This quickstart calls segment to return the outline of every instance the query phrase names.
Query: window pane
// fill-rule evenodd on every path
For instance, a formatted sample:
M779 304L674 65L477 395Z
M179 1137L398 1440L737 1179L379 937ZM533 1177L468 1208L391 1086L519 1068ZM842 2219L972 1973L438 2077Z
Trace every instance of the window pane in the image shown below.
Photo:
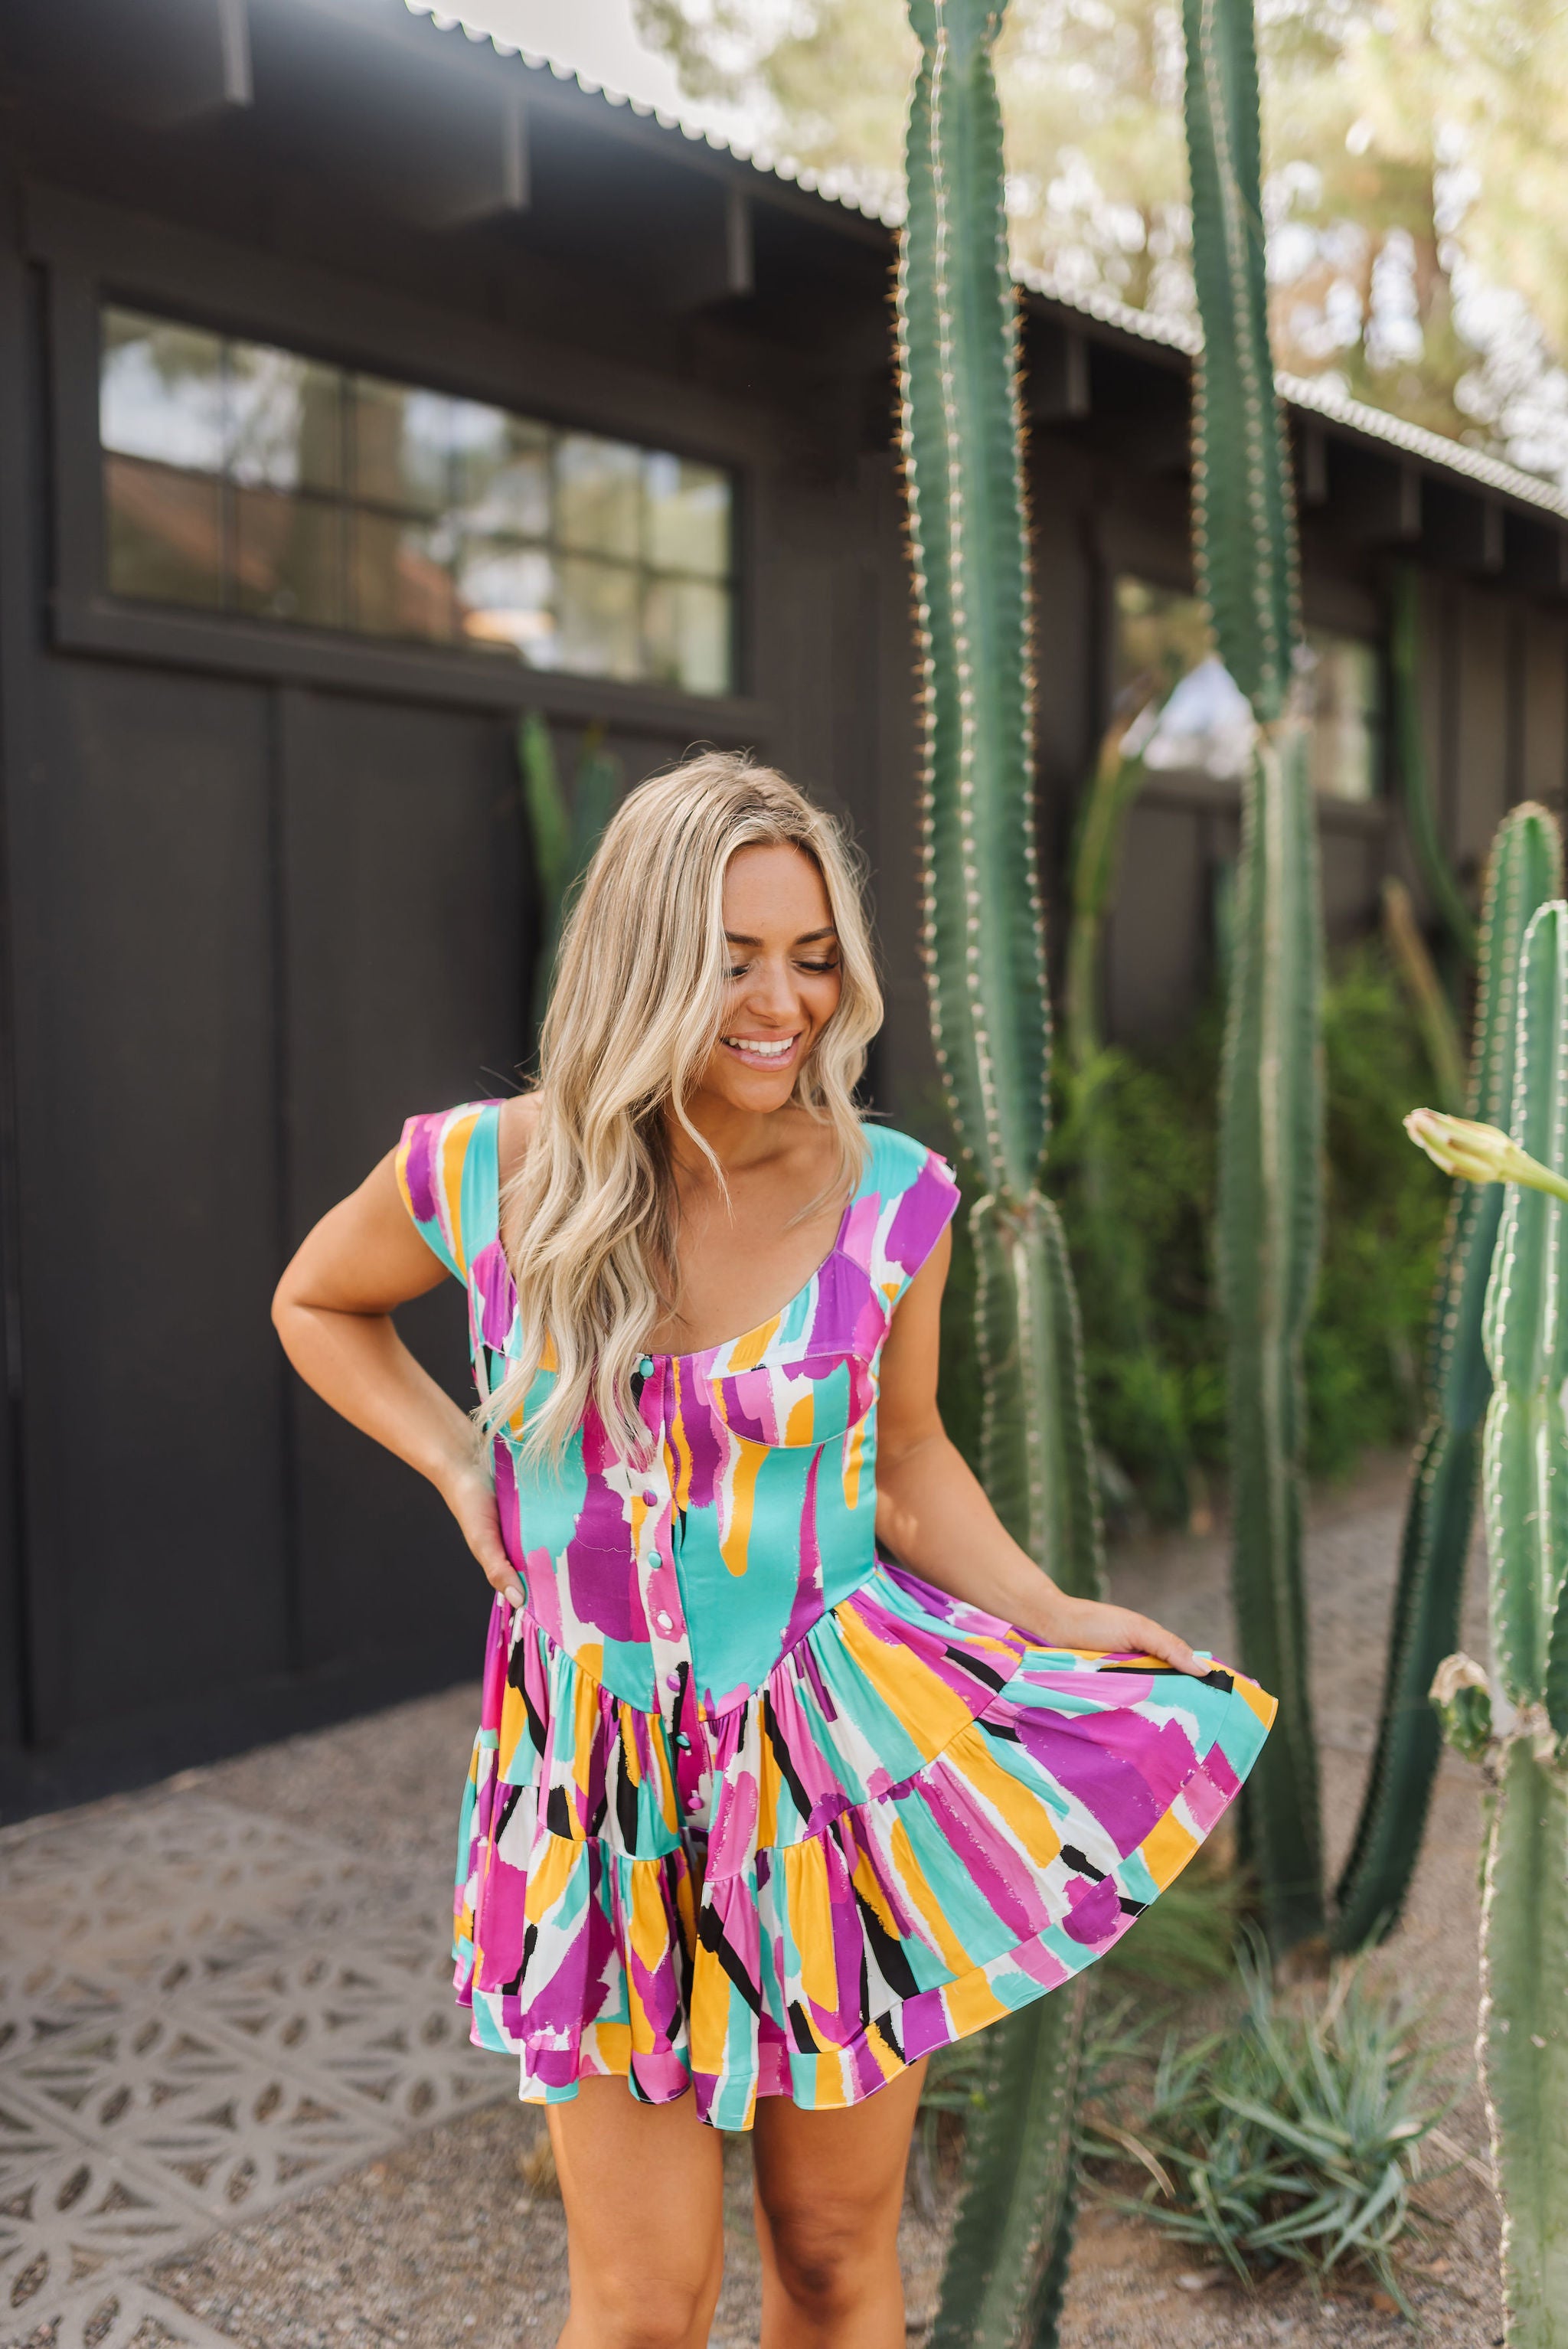
M449 504L453 409L456 404L444 396L360 376L352 381L352 421L355 494L360 498L415 513L436 514Z
M456 580L459 627L464 637L474 644L511 649L539 667L555 666L554 565L549 553L538 547L518 547L480 540L466 543L458 566Z
M551 526L551 435L545 427L469 403L454 402L455 480L454 495L465 528L476 534L543 539Z
M649 652L649 673L662 682L672 683L690 692L709 694L727 691L730 681L730 605L725 589L696 581L655 582L648 593L645 618Z
M619 566L567 557L561 560L559 616L554 665L575 672L633 678L642 674L637 573Z
M208 472L221 472L225 460L225 413L221 338L215 335L119 310L104 311L99 416L100 439L104 449Z
M241 609L268 617L330 626L344 625L343 510L334 503L263 490L235 491L235 602Z
M208 608L222 605L222 483L212 477L110 455L104 462L108 585L113 595Z
M1311 679L1314 785L1318 791L1344 800L1367 801L1377 795L1380 746L1379 672L1375 647L1357 639L1308 630L1308 645L1317 657Z
M446 642L456 634L456 614L450 574L434 533L423 525L393 517L360 512L352 517L352 625L366 632Z
M333 492L342 488L342 372L269 347L238 342L228 348L228 390L231 473L240 483L279 490L304 489Z
M643 460L646 497L647 559L655 568L692 572L716 579L726 575L729 568L730 488L726 476L711 468L692 464L668 454L649 451Z
M558 534L563 548L635 560L641 552L642 452L632 447L583 435L563 435L557 449L557 498Z

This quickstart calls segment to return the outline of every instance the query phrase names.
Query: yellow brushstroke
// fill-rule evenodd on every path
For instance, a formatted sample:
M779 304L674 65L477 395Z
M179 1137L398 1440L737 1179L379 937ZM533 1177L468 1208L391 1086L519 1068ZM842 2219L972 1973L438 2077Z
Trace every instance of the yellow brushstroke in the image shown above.
M1168 1812L1140 1845L1139 1854L1159 1889L1163 1890L1183 1868L1198 1847L1201 1839L1191 1833L1172 1810Z
M738 1450L729 1475L728 1523L720 1542L721 1556L730 1575L739 1577L747 1570L748 1544L754 1512L755 1490L759 1469L770 1448L767 1444L744 1436L731 1436Z
M525 1919L531 1923L543 1923L562 1899L573 1870L586 1851L586 1846L552 1836L542 1837L536 1857L531 1854L525 1889Z
M1060 1852L1061 1842L1040 1799L1005 1768L981 1732L972 1725L954 1741L949 1756L966 1783L994 1809L1030 1860L1039 1867L1047 1867Z
M788 1446L803 1446L811 1443L814 1419L814 1402L812 1393L809 1391L791 1405L787 1417L784 1442Z
M727 1369L723 1375L735 1375L758 1367L779 1326L781 1315L776 1313L770 1319L736 1342L730 1352Z
M441 1184L446 1204L449 1236L458 1269L466 1276L468 1268L461 1227L461 1181L463 1164L479 1114L478 1111L449 1124L440 1140Z
M846 1645L872 1688L896 1717L927 1761L935 1757L972 1719L969 1706L907 1648L892 1648L872 1635L851 1603L845 1601L833 1610Z
M944 2002L958 2036L964 2036L998 2019L1010 2011L990 1987L982 1970L976 1969L944 1989Z
M730 1992L730 1982L717 1956L700 1945L695 1960L688 2033L691 2064L694 2071L717 2075L722 2071L727 2044Z

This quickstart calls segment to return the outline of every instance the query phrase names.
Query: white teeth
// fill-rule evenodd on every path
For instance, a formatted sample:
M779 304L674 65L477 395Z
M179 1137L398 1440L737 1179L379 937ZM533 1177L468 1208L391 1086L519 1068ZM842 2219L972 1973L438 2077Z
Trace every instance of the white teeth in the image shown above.
M778 1043L767 1043L758 1040L727 1036L722 1040L727 1046L764 1059L783 1059L792 1050L796 1039L792 1037Z

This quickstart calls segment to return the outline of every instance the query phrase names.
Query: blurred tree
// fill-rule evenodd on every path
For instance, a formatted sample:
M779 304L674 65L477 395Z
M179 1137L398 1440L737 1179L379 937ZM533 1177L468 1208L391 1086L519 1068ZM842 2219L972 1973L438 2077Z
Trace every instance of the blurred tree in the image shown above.
M1273 330L1278 363L1299 375L1332 374L1350 394L1568 482L1568 140L1563 138L1560 93L1568 88L1568 10L1562 0L1261 0ZM1192 316L1185 163L1181 133L1181 49L1178 10L1167 0L1014 0L996 55L1009 148L1008 206L1015 259L1077 294L1098 291L1154 312ZM749 110L775 150L884 212L902 209L901 138L914 49L901 0L634 0L644 36L672 57L691 97Z

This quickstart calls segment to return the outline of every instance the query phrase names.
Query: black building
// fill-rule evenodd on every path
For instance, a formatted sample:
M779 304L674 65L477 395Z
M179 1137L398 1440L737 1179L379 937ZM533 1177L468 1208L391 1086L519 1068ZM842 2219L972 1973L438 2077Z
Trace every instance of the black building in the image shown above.
M288 1376L266 1318L275 1272L302 1231L392 1143L405 1113L508 1087L521 1050L533 913L514 750L520 712L545 713L563 750L592 723L634 779L698 741L753 745L850 814L873 861L891 1008L874 1083L890 1113L918 1126L931 1080L914 932L913 693L889 347L892 234L884 224L388 0L52 0L0 22L0 733L5 952L0 973L0 1177L9 1409L0 1438L0 1793L8 1813L67 1800L471 1673L489 1595L429 1493L321 1410ZM1323 837L1331 927L1364 927L1404 848L1386 794L1382 678L1390 560L1422 566L1434 767L1451 853L1473 869L1503 806L1525 793L1561 802L1568 762L1568 504L1538 483L1371 413L1314 406L1301 386L1293 416L1303 504L1307 616L1323 656ZM1039 607L1041 818L1055 868L1120 671L1201 655L1187 551L1189 351L1139 317L1027 291L1025 326ZM1112 1026L1134 1035L1181 1020L1203 981L1212 875L1235 846L1236 783L1171 744L1133 820L1106 970ZM414 1341L460 1381L459 1318L442 1297L408 1316Z

